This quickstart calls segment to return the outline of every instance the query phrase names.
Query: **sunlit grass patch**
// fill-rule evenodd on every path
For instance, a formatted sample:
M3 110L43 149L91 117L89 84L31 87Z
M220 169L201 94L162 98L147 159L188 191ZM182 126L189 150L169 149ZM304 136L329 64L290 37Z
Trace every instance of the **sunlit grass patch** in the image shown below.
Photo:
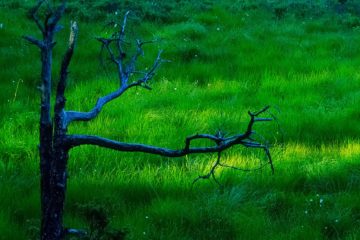
M359 107L360 101L360 44L359 29L351 27L351 16L344 15L342 20L325 16L299 19L288 11L282 19L277 19L273 9L258 8L259 1L239 3L197 3L188 1L186 11L178 6L172 17L166 12L147 11L153 6L140 1L132 10L143 15L130 17L128 22L129 36L145 40L158 39L157 44L147 46L139 68L150 66L159 49L164 49L163 57L172 61L163 65L151 83L152 92L141 88L132 89L106 107L94 121L70 125L70 133L93 134L125 142L137 142L177 149L183 148L185 137L195 133L215 133L221 129L227 136L245 131L249 118L247 111L256 111L270 104L271 115L278 120L267 125L260 123L256 126L257 138L270 146L275 168L273 176L262 150L253 151L240 146L223 153L222 163L244 169L256 169L265 164L261 170L246 172L224 167L216 168L215 175L221 187L212 179L193 182L198 176L208 174L216 159L216 154L194 155L173 159L135 153L123 153L87 146L70 151L67 199L65 211L65 226L89 228L93 219L85 211L94 211L109 220L109 229L130 229L129 239L359 239L359 205L358 200L360 181ZM2 91L0 98L0 209L0 239L33 239L38 232L40 209L39 205L38 120L39 94L36 89L39 79L39 51L21 41L22 34L35 34L35 26L25 18L23 10L0 9L0 84ZM95 105L96 99L118 89L119 82L111 67L100 65L100 47L95 37L109 34L114 25L104 28L97 12L91 20L92 7L84 10L78 18L80 29L79 42L70 68L69 85L66 93L68 110L88 111ZM71 17L62 21L66 29L58 34L53 70L54 90L58 79L59 64L67 41L68 27ZM106 5L106 1L96 1L97 7L109 7L112 17L116 17L114 9L119 5ZM80 10L77 2L71 1L70 14ZM192 146L208 146L213 143L206 141L194 141ZM162 3L172 8L174 1ZM14 0L13 7L23 4ZM102 58L106 66L109 59ZM140 16L147 20L141 23Z
M354 158L359 157L360 153L360 143L356 141L349 141L349 142L344 144L340 149L339 153L342 158L349 158L353 157Z

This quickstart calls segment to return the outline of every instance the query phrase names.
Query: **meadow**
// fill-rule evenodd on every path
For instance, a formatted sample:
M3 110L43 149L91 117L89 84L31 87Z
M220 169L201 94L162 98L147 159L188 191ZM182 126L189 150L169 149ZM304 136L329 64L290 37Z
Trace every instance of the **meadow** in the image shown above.
M117 87L116 75L108 61L99 61L100 46L94 37L109 35L116 24L106 25L109 21L120 21L126 8L131 10L128 26L129 39L161 39L156 44L146 46L140 66L149 66L159 49L163 49L165 58L172 61L162 65L152 82L152 92L142 88L132 89L119 99L107 105L95 121L71 124L70 132L94 134L125 142L137 142L180 149L186 137L194 133L214 133L220 129L230 134L244 132L248 119L247 110L256 111L267 105L277 120L270 124L258 124L256 129L272 146L275 175L268 166L258 171L243 172L221 167L215 172L221 187L212 180L202 180L192 185L194 179L207 173L216 159L216 154L195 155L174 159L136 153L122 153L94 147L82 147L71 151L65 217L65 225L93 231L92 239L119 239L122 233L127 233L127 239L328 239L360 239L360 11L356 1L349 1L343 10L336 1L286 1L287 5L277 5L268 1L180 1L170 0L163 3L144 0L133 3L126 1L117 4L104 0L93 1L70 1L67 17L63 21L65 29L58 34L54 57L54 82L58 79L59 65L66 45L70 20L77 19L80 29L77 47L72 64L67 95L67 108L85 111L91 109L97 99ZM39 92L36 88L39 82L40 68L39 52L20 37L25 34L37 34L35 24L28 19L26 13L34 1L0 1L0 240L36 239L39 231L40 219L38 132L39 110ZM225 152L224 163L246 169L254 169L266 160L262 152L238 147Z

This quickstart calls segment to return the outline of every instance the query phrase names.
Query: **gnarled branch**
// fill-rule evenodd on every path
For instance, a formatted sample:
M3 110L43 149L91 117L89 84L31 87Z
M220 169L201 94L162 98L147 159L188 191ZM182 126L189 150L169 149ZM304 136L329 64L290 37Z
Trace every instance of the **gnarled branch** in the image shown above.
M249 112L250 118L247 131L243 134L233 135L235 136L225 137L220 134L215 135L207 134L197 134L186 138L185 145L182 149L173 149L165 148L149 145L133 143L126 143L112 140L98 136L84 135L68 135L66 138L66 144L69 149L77 146L86 145L94 145L119 151L130 152L140 152L158 155L168 157L181 157L189 154L202 153L212 153L217 152L219 153L235 145L240 145L251 148L259 148L264 150L269 160L272 172L274 171L272 160L268 147L251 139L251 136L253 132L252 128L257 120L256 116L266 112L269 107L267 107L256 113ZM208 139L216 143L215 145L210 147L191 147L190 145L191 141L196 139ZM213 172L220 163L220 158L212 171Z
M94 107L88 112L69 111L66 112L67 122L69 124L74 121L88 121L96 118L106 104L116 99L129 89L133 87L138 86L151 90L151 88L148 83L154 76L156 71L165 60L161 58L162 51L160 50L152 66L146 71L137 71L135 66L139 56L143 55L144 52L142 46L146 44L155 43L157 40L146 41L136 40L137 51L125 65L124 61L125 53L121 45L125 42L125 29L129 12L127 12L124 17L122 26L120 28L119 32L115 33L111 38L104 38L100 37L96 39L102 44L101 47L106 50L112 62L116 65L120 82L119 88L105 96L98 98L98 99ZM129 79L134 73L143 75L135 81L129 84ZM115 44L117 51L116 53L111 46L111 44Z
M138 83L134 83L127 86L123 87L122 87L111 93L103 97L100 97L97 101L95 106L88 112L67 111L66 114L68 123L70 123L74 121L88 121L93 119L96 118L101 111L104 106L111 101L121 96L128 89L139 85Z

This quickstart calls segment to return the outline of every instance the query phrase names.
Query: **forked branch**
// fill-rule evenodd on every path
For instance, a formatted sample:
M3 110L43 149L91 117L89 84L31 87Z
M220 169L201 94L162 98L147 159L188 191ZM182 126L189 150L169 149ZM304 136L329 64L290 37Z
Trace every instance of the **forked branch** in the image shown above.
M268 165L270 165L271 171L273 175L275 171L273 164L272 159L269 148L269 146L254 142L251 144L241 144L244 146L250 148L259 148L264 150L267 161L266 163L260 162L260 166L256 168L242 168L222 163L221 160L221 152L218 153L218 157L215 163L210 170L208 174L200 176L193 181L194 185L198 180L203 179L209 179L211 176L217 184L222 187L222 186L215 176L215 171L218 167L229 168L235 170L244 172L248 172L260 170L267 166Z
M102 45L102 49L106 50L112 62L117 68L120 86L112 92L98 99L95 106L88 112L65 111L65 92L69 65L73 56L78 28L76 22L72 23L68 47L61 64L60 77L57 87L54 116L51 108L53 48L55 44L54 39L55 34L62 27L58 24L65 11L66 0L62 0L60 6L56 8L51 6L47 0L38 0L37 4L31 12L31 16L42 33L42 41L30 36L23 37L29 42L39 47L41 51L42 70L41 75L41 92L40 140L41 202L42 207L41 234L41 240L55 240L62 239L67 235L85 236L86 232L74 229L64 229L62 223L66 189L68 153L71 148L83 145L92 145L127 152L140 152L169 157L179 157L190 154L203 153L217 153L217 159L207 175L202 176L198 179L206 179L212 176L216 182L220 184L216 179L215 172L218 166L235 168L221 163L221 156L224 150L236 145L241 145L245 147L263 149L268 157L272 172L274 172L273 164L268 147L252 138L254 123L271 121L271 118L263 118L259 116L268 111L268 106L258 112L253 113L249 112L250 120L244 133L227 137L220 132L213 134L197 134L186 138L184 146L178 149L172 149L137 143L126 143L91 135L67 135L67 125L74 121L88 121L96 117L107 103L119 97L129 89L136 86L142 87L150 90L149 82L154 76L163 61L160 50L151 67L141 71L136 70L136 64L139 58L144 55L143 45L156 41L143 42L137 39L135 52L132 56L127 58L125 50L128 45L125 41L125 32L129 11L125 15L119 30L109 38L98 38ZM214 143L209 147L193 146L196 139L205 139ZM39 9L44 4L48 4L43 22L38 17ZM129 78L136 76L134 82Z
M37 14L38 14L38 12L42 5L45 1L46 0L38 0L37 4L29 11L29 13L40 31L44 34L45 32L44 26L43 25Z
M229 148L236 145L241 145L245 147L263 149L268 157L268 162L270 165L273 173L274 169L271 157L270 152L267 146L253 140L251 137L253 133L253 129L254 123L259 122L259 118L256 117L267 111L269 107L266 107L257 113L250 113L249 111L250 119L247 131L243 134L234 135L229 137L225 137L220 134L213 135L209 134L197 134L186 138L185 145L182 149L173 149L163 148L155 146L142 144L120 142L97 136L87 135L68 135L66 139L66 144L69 149L77 146L86 145L93 145L97 146L125 152L140 152L158 155L168 157L181 157L189 154L202 153L212 153L216 152L219 153L218 160L211 171L209 176L213 174L215 170L220 164L220 153ZM214 146L208 147L191 147L191 141L196 139L207 139L215 143ZM271 121L269 117L266 121Z
M38 1L34 8L31 9L29 13L36 25L41 32L43 36L43 40L39 40L32 36L24 36L23 38L32 44L36 45L41 49L47 48L52 48L55 44L53 41L54 34L63 28L58 24L65 11L66 7L66 0L63 0L61 4L58 8L52 9L49 5L47 10L45 19L43 23L41 21L38 16L39 11L42 5L48 1L44 0L38 0Z
M160 50L152 66L148 70L142 71L136 71L136 65L138 58L144 54L143 45L153 43L154 43L158 40L146 41L136 40L136 53L125 63L125 58L126 54L123 45L125 42L125 31L129 12L127 12L124 17L123 22L119 30L109 38L96 38L101 44L101 48L105 49L110 58L111 62L115 65L118 72L119 83L119 88L105 96L99 98L94 106L89 112L67 111L66 113L68 125L69 124L74 121L88 121L96 118L106 104L118 98L129 89L136 86L142 87L146 89L151 90L149 82L155 75L156 71L165 60L161 58L162 51ZM142 75L132 82L130 84L129 81L133 74Z

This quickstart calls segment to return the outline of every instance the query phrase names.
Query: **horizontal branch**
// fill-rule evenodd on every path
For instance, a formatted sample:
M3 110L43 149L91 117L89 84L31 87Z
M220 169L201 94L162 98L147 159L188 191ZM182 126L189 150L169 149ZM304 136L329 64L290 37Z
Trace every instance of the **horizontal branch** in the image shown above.
M22 37L30 43L37 46L41 49L45 47L45 45L43 41L41 40L36 39L35 37L29 36L24 36Z
M149 145L133 143L124 143L96 136L86 135L67 135L66 143L70 149L71 148L82 145L95 145L120 151L135 152L141 152L153 154L170 157L180 157L188 154L218 152L223 151L235 145L242 145L246 147L261 148L267 148L267 147L255 141L251 140L252 131L252 127L255 122L254 114L250 114L251 118L248 126L252 126L244 134L240 134L224 138L221 134L214 135L208 134L197 134L186 138L184 148L176 150ZM208 139L214 142L215 145L211 147L197 147L191 148L190 145L191 141L197 139ZM84 114L83 118L94 113L90 112ZM255 115L258 115L266 111L268 107L265 108L265 110ZM119 94L123 93L125 90L118 93ZM67 115L71 116L70 111ZM106 101L101 99L100 102ZM99 107L102 106L99 102ZM92 110L95 112L96 108ZM80 116L82 114L76 113Z
M192 136L187 137L185 141L185 145L184 149L187 150L190 148L190 144L192 140L199 139L208 139L214 141L215 143L219 143L225 139L223 138L209 134L197 134Z
M205 175L207 179L211 174L215 179L214 173L215 169L220 163L220 153L236 145L241 145L248 148L255 148L264 150L269 163L271 166L272 173L274 173L274 169L269 149L267 145L257 142L251 138L253 132L252 128L256 121L257 116L267 111L268 107L267 107L256 113L249 112L250 120L246 132L242 134L239 134L228 137L224 137L221 131L214 135L208 134L198 134L190 136L186 138L184 147L180 149L171 149L150 145L135 143L125 143L97 136L87 135L67 135L64 143L69 149L83 145L92 145L106 148L124 152L140 152L169 157L180 157L191 154L202 153L218 153L218 159L209 175ZM214 145L209 147L190 147L191 141L196 140L197 139L207 139L214 142ZM271 120L266 118L266 121ZM81 117L85 118L85 115Z
M218 146L208 147L191 148L185 149L187 148L177 150L142 144L132 143L128 143L120 142L96 136L86 135L68 135L66 139L66 145L71 148L82 145L93 145L111 149L119 151L128 152L140 152L158 155L168 157L181 157L189 154L200 153L209 153L223 151L232 146L240 143L234 140Z
M240 145L251 148L260 148L264 150L269 161L268 162L271 167L272 173L274 173L274 169L271 156L269 150L266 146L259 144L251 144L244 142L238 138L226 142L222 142L218 145L210 147L197 147L191 148L186 146L182 149L173 149L165 148L149 145L133 143L128 143L120 142L96 136L84 135L67 135L65 142L69 149L79 146L84 145L93 145L106 148L124 152L139 152L152 154L167 157L180 157L191 154L202 153L219 153L236 145Z
M80 238L84 238L87 234L87 232L85 230L79 229L65 228L63 234L65 236L75 236Z

